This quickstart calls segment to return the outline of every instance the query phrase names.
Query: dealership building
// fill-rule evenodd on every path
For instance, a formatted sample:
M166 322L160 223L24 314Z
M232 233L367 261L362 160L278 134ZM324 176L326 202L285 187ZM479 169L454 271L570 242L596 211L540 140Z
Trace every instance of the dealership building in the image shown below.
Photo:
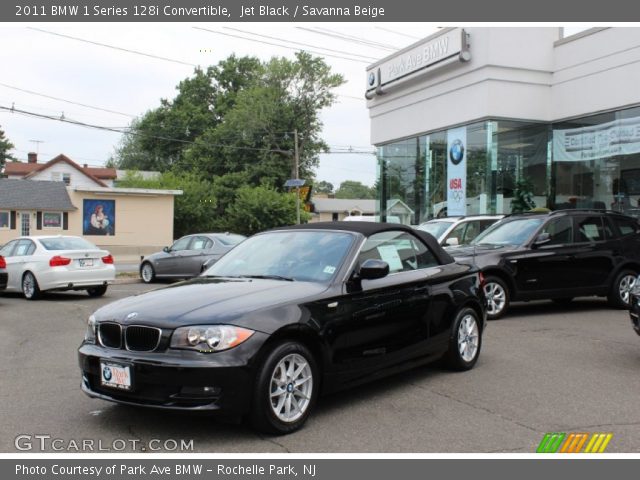
M607 208L638 215L640 196L640 28L593 28L565 37L561 28L541 27L474 27L466 28L446 28L368 67L366 94L371 121L371 140L377 146L379 186L377 215L388 216L388 206L400 199L414 211L410 223L416 224L436 216L496 213L510 213L522 198L532 199L537 207L557 208Z

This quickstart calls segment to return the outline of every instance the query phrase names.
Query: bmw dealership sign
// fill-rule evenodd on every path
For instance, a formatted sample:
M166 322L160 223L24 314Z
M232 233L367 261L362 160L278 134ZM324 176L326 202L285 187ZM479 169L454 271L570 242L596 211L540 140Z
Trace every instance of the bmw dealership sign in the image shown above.
M461 128L450 129L447 133L448 142L447 149L447 216L459 216L466 215L466 127L459 127Z

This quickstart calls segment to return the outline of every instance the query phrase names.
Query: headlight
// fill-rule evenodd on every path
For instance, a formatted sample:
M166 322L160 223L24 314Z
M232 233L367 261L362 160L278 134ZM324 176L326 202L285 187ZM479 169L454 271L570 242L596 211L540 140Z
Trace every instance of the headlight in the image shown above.
M94 315L91 315L88 320L86 333L85 334L85 342L94 343L95 343L96 339L96 328L97 324L96 319Z
M254 332L254 331L239 327L224 325L198 325L200 326L181 327L175 330L172 336L170 347L176 349L187 349L210 353L230 349L246 341Z

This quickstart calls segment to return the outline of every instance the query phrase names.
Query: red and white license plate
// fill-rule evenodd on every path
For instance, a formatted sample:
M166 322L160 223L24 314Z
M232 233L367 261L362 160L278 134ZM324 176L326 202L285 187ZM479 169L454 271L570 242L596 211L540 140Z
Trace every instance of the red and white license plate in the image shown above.
M94 259L80 259L78 260L80 268L81 267L92 267L94 264Z
M100 362L101 378L101 385L122 390L131 390L132 386L131 371L130 366L116 364L104 362Z

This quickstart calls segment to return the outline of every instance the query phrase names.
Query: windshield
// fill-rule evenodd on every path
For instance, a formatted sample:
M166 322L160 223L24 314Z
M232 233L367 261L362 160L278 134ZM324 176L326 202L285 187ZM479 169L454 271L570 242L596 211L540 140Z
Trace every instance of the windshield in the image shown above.
M51 238L44 238L38 239L46 250L97 250L98 248L93 244L79 237L53 237Z
M202 274L206 276L237 277L261 277L323 283L328 283L340 267L355 237L347 233L324 231L281 231L257 235L246 240L233 249Z
M543 223L543 218L525 218L509 221L496 223L472 241L470 245L480 245L484 244L501 245L514 245L518 246L524 244L531 236Z
M420 225L418 228L419 229L428 233L435 237L437 239L455 222L447 221L430 221Z
M226 246L230 246L238 244L247 238L243 235L233 234L225 234L223 235L215 235L215 238L221 243Z

